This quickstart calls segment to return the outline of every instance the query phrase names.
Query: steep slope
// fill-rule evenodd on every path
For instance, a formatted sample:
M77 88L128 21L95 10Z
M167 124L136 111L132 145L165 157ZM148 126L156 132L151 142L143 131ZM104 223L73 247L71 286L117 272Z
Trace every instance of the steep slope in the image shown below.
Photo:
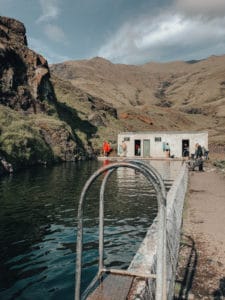
M106 125L109 126L117 122L117 111L111 106L106 103L100 98L94 97L72 86L72 91L75 98L76 105L70 102L68 82L62 85L60 80L53 78L53 82L57 81L59 89L55 88L59 97L59 102L57 100L51 80L47 61L40 55L29 49L27 45L26 32L24 25L20 22L10 18L0 17L0 174L7 170L17 169L40 163L44 164L54 161L70 161L83 158L92 158L100 147L100 143L95 144L97 140L103 141L104 135L104 129ZM110 133L112 137L117 136L112 129Z
M114 64L102 58L94 58L90 60L74 61L69 61L64 63L52 65L51 69L56 76L68 80L75 86L104 99L116 107L119 107L124 104L134 106L138 106L155 104L164 106L163 102L170 101L169 105L165 103L165 106L181 106L194 104L201 105L215 100L224 98L224 90L225 56L218 57L213 56L205 60L193 62L152 63L150 63L140 66Z
M60 117L74 130L74 134L77 136L77 140L82 141L84 147L89 153L91 149L96 154L100 153L102 144L105 139L109 140L114 149L116 148L117 136L118 132L123 128L121 123L117 117L117 110L100 98L91 95L74 86L70 82L60 79L56 76L52 76L52 81L58 101L58 112Z
M152 93L152 89L145 88L151 86L157 87L158 82L152 75L152 78L146 78L145 73L138 66L120 65L116 65L102 58L95 58L90 60L76 61L70 61L60 64L51 65L51 71L57 76L66 80L68 80L74 85L95 96L100 97L117 108L123 107L125 105L139 105L146 104L146 97L148 98L155 97Z
M27 47L26 31L24 25L20 22L10 18L0 17L0 174L7 171L8 167L7 161L11 166L8 171L9 171L36 164L62 160L73 160L77 145L76 141L70 127L59 119L57 113L57 102L50 78L50 74L47 61L40 55L36 53Z
M59 64L55 64L50 67L53 74L69 82L74 86L79 88L97 97L101 97L105 101L116 108L118 112L118 116L122 126L121 130L184 130L188 129L195 130L209 130L211 144L224 144L225 138L224 130L225 126L225 56L218 57L214 56L207 59L199 61L162 63L149 63L144 65L138 66L115 64L99 57L88 60L76 61L70 61Z
M46 112L50 109L51 102L55 102L54 92L51 85L48 65L46 60L40 55L31 50L27 46L26 33L24 25L18 21L1 16L0 21L0 104L2 104L16 110L22 110L29 113Z

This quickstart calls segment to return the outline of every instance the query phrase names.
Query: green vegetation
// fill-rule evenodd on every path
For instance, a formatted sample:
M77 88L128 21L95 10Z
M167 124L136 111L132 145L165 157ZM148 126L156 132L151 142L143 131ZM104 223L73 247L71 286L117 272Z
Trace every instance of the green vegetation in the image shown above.
M55 117L42 114L33 115L24 115L11 109L1 105L0 114L0 155L4 157L9 162L12 164L14 169L17 169L39 163L43 163L55 161L64 160L66 148L69 145L72 155L75 147L75 143L72 138L72 135L69 128L66 124Z
M89 158L93 157L93 152L100 153L101 151L103 140L106 139L110 142L112 148L116 149L116 140L117 134L122 128L120 122L113 114L101 99L95 98L70 84L69 82L63 81L58 78L53 78L54 89L57 99L55 103L45 101L45 113L32 114L28 114L22 110L16 111L0 104L0 156L5 158L7 162L12 164L14 170L37 164L44 164L57 161L70 161L78 159L82 156Z
M33 128L29 127L29 124L25 124L24 122L13 122L2 135L0 140L2 152L5 154L7 160L9 160L12 164L17 165L24 165L22 166L31 165L43 161L48 161L52 159L52 153L50 148L46 144L43 139L38 132L38 131Z
M38 129L34 125L32 121L27 117L21 118L19 113L5 107L1 107L0 116L0 129L1 133L0 140L0 151L7 161L11 162L15 168L19 168L22 166L32 165L39 162L45 161L49 161L53 159L53 155L51 149L45 142Z
M94 151L97 152L101 151L103 141L106 139L110 142L112 147L116 149L117 137L118 132L122 130L123 126L119 120L115 118L106 111L101 110L93 107L93 103L89 100L89 95L81 90L73 86L69 81L65 81L58 78L52 75L52 81L54 88L55 93L58 101L56 105L58 114L60 119L65 122L69 125L77 142L80 149L87 149L90 145ZM90 116L95 113L101 118L104 124L100 125L96 125Z
M221 169L225 169L225 160L217 160L213 162L213 165Z

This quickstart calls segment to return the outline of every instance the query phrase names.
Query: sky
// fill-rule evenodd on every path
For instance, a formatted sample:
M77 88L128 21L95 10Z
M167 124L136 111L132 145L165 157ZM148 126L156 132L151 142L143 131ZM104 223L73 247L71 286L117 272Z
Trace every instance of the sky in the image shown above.
M165 62L179 60L185 61L202 59L214 55L220 55L225 54L225 0L0 0L0 15L14 18L24 23L27 32L28 46L45 57L50 64L62 62L68 60L77 60L88 59L99 56L109 60L114 63L135 64L139 65L148 62Z

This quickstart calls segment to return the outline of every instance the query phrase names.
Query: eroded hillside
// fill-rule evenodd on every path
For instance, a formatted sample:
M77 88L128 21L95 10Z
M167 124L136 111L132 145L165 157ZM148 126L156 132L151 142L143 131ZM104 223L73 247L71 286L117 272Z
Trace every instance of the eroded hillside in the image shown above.
M70 61L59 64L52 65L51 70L53 74L72 84L73 86L102 99L110 105L116 108L118 113L118 117L122 130L209 130L210 144L225 144L225 56L212 56L207 59L199 61L162 63L149 63L139 66L115 64L99 57L88 60L74 61Z
M87 98L92 104L88 114L90 122L87 120L83 121L73 108L57 101L50 77L50 73L47 61L44 57L28 48L25 27L21 22L7 17L0 17L0 175L5 171L15 170L20 168L38 164L44 164L57 161L71 161L85 157L91 157L95 151L90 140L92 136L97 130L98 122L103 121L103 115L102 119L94 114L94 110L101 110L103 106L106 113L116 119L116 110L107 105L99 99L95 99L91 96ZM13 166L8 168L9 164Z
M92 157L100 153L103 139L109 140L114 150L117 150L117 133L123 131L152 130L209 130L209 142L211 146L225 146L225 56L213 56L207 59L199 61L163 63L150 63L139 66L115 64L99 57L88 60L76 61L70 61L50 66L51 77L47 61L40 55L28 48L25 27L20 21L0 16L0 160L5 159L16 168L54 161L69 161L84 157ZM3 171L0 165L0 173Z

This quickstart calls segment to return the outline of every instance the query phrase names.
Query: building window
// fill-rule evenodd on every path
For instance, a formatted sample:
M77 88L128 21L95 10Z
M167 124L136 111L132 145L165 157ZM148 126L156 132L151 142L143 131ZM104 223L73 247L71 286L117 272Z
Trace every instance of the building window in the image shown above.
M130 137L124 137L124 139L122 140L126 141L130 141Z
M161 137L155 137L155 142L161 142Z

